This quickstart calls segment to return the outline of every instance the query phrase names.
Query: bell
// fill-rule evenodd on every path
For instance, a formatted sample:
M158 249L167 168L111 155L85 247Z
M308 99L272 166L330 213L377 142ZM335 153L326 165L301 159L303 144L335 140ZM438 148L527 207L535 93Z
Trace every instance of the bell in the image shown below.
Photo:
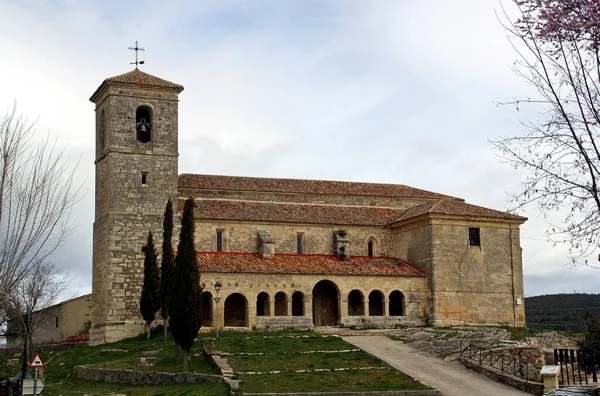
M143 133L147 132L147 128L146 125L148 124L144 123L140 123L139 126L139 132Z

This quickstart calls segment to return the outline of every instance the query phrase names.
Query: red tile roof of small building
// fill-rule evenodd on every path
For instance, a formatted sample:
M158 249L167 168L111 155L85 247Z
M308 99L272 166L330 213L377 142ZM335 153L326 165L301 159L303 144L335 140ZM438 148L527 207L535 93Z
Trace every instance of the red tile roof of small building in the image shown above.
M94 101L94 98L104 86L110 83L132 85L138 85L150 87L154 87L171 89L180 92L185 88L182 85L176 84L170 81L160 78L144 72L143 72L137 68L129 72L119 75L111 77L105 79L102 83L90 98L90 101Z
M389 257L377 257L353 256L343 261L332 255L290 254L276 254L274 258L263 258L257 253L211 252L197 252L197 261L201 272L228 273L286 274L349 275L403 276L424 277L425 273L401 259Z
M388 208L376 207L346 206L281 203L275 203L260 201L249 201L206 199L195 199L194 219L201 219L241 221L255 221L293 223L328 224L366 226L384 226L394 219L401 215L402 211ZM185 200L179 199L179 213L183 213L183 204Z
M250 191L284 193L323 194L369 196L437 199L448 196L432 192L414 188L399 184L391 184L356 182L340 181L270 178L192 174L180 174L178 181L179 189L193 189L239 191Z
M413 207L408 209L400 216L390 223L394 223L410 219L429 214L478 217L498 219L515 220L524 222L528 218L521 216L491 209L466 203L462 201L454 199L441 199L437 201Z

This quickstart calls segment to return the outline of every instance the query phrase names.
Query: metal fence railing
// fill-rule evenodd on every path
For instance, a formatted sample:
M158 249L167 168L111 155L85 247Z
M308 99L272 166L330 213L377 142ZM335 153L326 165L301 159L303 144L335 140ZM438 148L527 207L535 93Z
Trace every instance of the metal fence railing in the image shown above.
M487 366L498 370L502 373L512 375L527 381L537 382L538 378L538 371L532 364L520 360L511 356L466 342L460 341L460 356L482 366Z

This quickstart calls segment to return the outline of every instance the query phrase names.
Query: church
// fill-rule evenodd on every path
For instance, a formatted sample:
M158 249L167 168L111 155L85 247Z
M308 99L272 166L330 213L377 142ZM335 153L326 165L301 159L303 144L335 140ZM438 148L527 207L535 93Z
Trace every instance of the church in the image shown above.
M178 173L178 102L183 86L135 69L127 73L105 79L89 99L95 104L95 178L96 182L90 341L94 343L112 342L138 334L144 329L138 306L143 282L144 247L149 230L154 234L157 247L161 244L164 207L168 199L180 203L173 208L176 228L184 199L195 198L195 240L203 293L203 330L259 330L314 329L323 326L350 328L395 328L409 326L494 325L521 326L525 325L522 265L519 228L525 217L469 204L464 199L398 184L227 176ZM172 245L177 246L177 227Z

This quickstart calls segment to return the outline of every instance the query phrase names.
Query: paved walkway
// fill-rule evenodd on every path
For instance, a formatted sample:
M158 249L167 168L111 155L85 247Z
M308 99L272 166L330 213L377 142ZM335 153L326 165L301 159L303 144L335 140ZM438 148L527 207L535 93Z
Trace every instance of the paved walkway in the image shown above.
M489 395L518 396L529 395L511 387L501 384L465 368L460 362L449 362L421 353L398 341L394 341L384 336L351 336L342 338L348 342L377 357L402 372L418 380L424 384L442 392L444 396L485 396Z

